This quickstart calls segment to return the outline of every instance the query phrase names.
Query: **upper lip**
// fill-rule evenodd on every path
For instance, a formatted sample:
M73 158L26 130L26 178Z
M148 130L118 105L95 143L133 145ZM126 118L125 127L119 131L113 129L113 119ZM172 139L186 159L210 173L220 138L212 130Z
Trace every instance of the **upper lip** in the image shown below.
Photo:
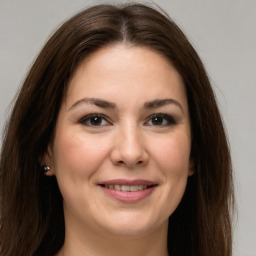
M123 179L113 179L115 180L110 180L104 181L99 183L99 185L126 185L130 186L135 185L157 185L157 183L147 180L141 179L130 180L124 179Z

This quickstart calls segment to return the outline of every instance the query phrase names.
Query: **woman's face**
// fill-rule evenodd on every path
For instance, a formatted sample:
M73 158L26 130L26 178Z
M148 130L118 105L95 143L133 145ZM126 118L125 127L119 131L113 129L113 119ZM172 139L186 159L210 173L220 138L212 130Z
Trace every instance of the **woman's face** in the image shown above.
M62 104L57 122L54 143L48 150L46 161L54 171L63 197L64 211L67 231L77 229L109 235L128 236L140 236L155 232L167 231L168 218L174 211L178 205L184 193L188 176L192 174L190 167L190 159L191 139L189 114L187 100L184 85L182 79L175 69L164 57L148 48L120 45L104 47L94 53L81 63L71 78L66 96Z

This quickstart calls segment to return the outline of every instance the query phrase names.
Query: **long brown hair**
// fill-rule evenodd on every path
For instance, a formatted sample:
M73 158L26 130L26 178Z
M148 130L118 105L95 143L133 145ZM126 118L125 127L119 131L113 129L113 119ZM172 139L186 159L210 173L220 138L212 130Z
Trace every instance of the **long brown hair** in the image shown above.
M47 147L54 139L54 130L61 103L67 87L69 79L79 62L91 53L109 44L122 43L127 43L138 46L147 46L165 56L176 68L182 77L186 88L192 126L192 156L195 166L195 174L188 178L187 188L180 204L169 220L168 243L169 254L175 256L187 255L194 256L232 256L232 234L231 215L233 204L233 187L231 162L228 144L223 125L212 88L200 58L177 25L164 13L147 6L139 4L132 4L119 7L110 5L98 5L82 11L63 24L53 35L46 44L37 58L28 74L20 91L4 134L0 163L0 256L13 256L52 255L56 254L63 244L65 235L62 199L55 177L46 177L43 173L40 160L46 151Z

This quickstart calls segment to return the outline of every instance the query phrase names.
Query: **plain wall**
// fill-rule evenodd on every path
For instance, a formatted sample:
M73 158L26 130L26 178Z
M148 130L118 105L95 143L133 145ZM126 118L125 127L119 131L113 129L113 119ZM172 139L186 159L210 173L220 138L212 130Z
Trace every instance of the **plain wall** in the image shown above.
M236 192L238 209L238 215L235 232L235 242L234 247L236 256L256 256L256 114L256 0L195 0L191 1L179 0L160 0L155 2L160 6L173 18L186 34L198 52L204 62L216 93L229 136L235 173ZM9 111L8 107L34 59L50 34L65 20L79 10L93 4L100 3L114 3L127 1L37 0L0 0L0 132Z

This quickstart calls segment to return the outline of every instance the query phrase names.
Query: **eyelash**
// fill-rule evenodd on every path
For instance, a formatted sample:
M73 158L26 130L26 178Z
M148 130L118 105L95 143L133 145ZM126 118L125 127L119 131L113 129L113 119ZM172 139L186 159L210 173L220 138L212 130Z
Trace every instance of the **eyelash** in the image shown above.
M166 121L166 124L156 125L151 124L154 126L158 126L163 127L175 125L177 124L176 120L170 115L161 113L157 113L155 114L154 114L150 116L148 121L146 123L150 122L149 121L153 122L151 121L155 118L160 118L164 121Z
M110 124L110 123L105 115L101 114L99 114L93 113L95 114L90 114L86 116L79 120L79 124L80 123L87 126L96 127L104 126L106 125L101 125L103 119L106 123ZM99 118L100 120L100 125L93 125L92 123L88 124L87 122L91 122L93 118Z
M175 119L170 115L161 113L157 113L150 116L149 116L148 120L145 124L145 126L166 127L167 126L169 126L176 125L177 123ZM80 123L86 126L95 127L99 127L109 125L111 125L111 123L105 115L96 113L94 113L86 116L79 120L79 124ZM154 117L156 122L157 122L156 118L162 118L159 120L165 122L165 124L153 124L153 121ZM96 120L93 121L98 121L99 123L99 125L95 124L92 124L93 118ZM106 122L106 123L102 125L102 122ZM151 124L147 124L150 122L151 120ZM99 120L97 120L98 117Z

